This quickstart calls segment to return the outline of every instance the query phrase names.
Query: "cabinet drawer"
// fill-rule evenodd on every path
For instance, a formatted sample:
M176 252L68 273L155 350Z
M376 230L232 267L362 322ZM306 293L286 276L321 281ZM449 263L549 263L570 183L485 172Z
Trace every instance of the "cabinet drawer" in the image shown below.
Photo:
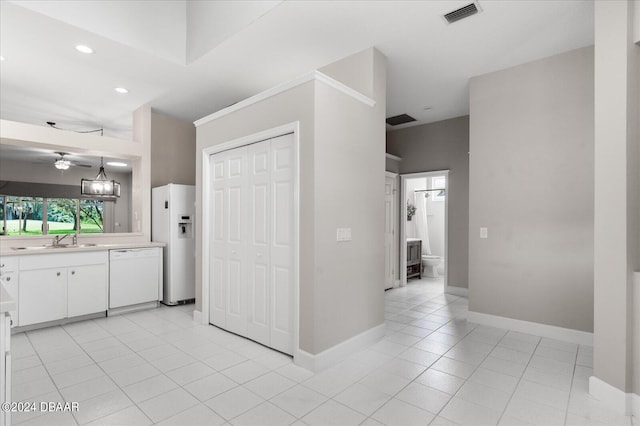
M42 269L73 266L95 264L108 263L108 251L95 251L93 252L74 252L64 253L44 254L20 256L20 271L29 270Z
M19 256L4 256L0 258L0 274L7 272L13 271L17 271L19 268Z

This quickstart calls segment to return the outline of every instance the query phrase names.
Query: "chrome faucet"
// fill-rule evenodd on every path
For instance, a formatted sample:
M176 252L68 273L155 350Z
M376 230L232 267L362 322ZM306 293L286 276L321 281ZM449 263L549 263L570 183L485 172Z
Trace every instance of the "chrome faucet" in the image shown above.
M61 241L69 235L70 234L66 234L61 237L58 235L55 236L52 242L53 247L54 246L58 246L60 242Z
M70 234L66 234L62 236L58 235L55 236L52 243L53 246L58 246L61 241L68 236L73 234ZM72 243L73 245L77 245L77 235L75 234L74 233L72 237Z

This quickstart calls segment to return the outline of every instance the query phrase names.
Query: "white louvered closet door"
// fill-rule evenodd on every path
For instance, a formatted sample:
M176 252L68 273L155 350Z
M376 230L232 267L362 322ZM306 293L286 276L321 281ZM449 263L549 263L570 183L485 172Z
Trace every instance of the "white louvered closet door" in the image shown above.
M211 323L288 354L293 353L294 226L293 222L295 161L293 138L291 134L271 139L211 156L212 184L212 247L210 295Z

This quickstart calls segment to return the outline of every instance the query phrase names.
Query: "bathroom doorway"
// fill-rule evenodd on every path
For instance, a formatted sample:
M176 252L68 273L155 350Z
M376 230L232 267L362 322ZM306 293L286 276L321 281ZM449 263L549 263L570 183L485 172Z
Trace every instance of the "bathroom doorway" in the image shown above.
M418 278L435 282L441 282L446 294L448 286L448 175L448 170L434 171L401 175L400 232L400 285L405 286L413 279Z

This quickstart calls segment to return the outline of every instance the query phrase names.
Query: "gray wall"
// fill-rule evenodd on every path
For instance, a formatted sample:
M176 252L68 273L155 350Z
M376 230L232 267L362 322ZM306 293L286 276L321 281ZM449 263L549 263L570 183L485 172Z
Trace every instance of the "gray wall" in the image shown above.
M386 93L385 57L375 49L368 49L319 70L376 100L376 106L370 107L322 83L316 83L315 113L315 193L316 269L314 301L315 317L315 354L373 327L383 323L384 245L385 121ZM353 240L346 243L335 242L337 227L351 227Z
M593 47L588 47L470 79L469 311L472 311L589 332L593 330L593 306L594 136ZM488 227L488 239L479 239L479 227Z
M469 202L469 116L464 116L438 122L387 132L387 152L402 158L397 171L402 174L449 169L449 235L447 260L449 267L448 286L468 288ZM396 162L388 162L387 165L394 166Z
M389 172L398 173L400 172L400 166L401 160L397 160L393 158L386 157L385 162L385 170Z
M190 185L195 185L195 163L196 131L193 123L184 121L152 111L151 116L151 186L155 187L165 185L170 183Z
M372 95L377 104L372 108L320 82L309 82L197 127L197 186L202 187L202 149L298 120L300 127L300 313L299 324L300 348L312 354L317 354L347 339L384 323L383 304L384 257L383 253L384 197L384 119L385 97L385 59L376 49L368 49L322 71L341 81L349 81L350 75L359 74L372 84L363 91ZM352 227L353 241L339 243L335 241L336 227ZM208 241L199 234L196 241L196 269L201 270L202 245ZM197 309L201 309L202 281L199 273L196 288ZM201 210L202 201L199 189L197 195L197 209ZM197 219L200 230L202 218Z

